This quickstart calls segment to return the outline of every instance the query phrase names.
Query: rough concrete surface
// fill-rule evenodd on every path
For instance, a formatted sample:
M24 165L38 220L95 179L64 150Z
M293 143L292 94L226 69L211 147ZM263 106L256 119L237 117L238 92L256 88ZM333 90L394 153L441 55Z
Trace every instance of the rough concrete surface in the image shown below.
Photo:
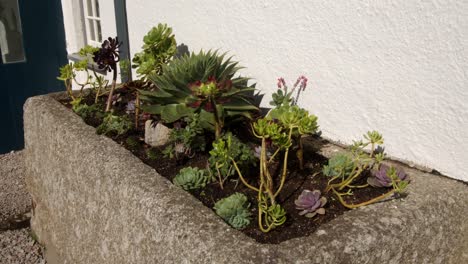
M21 229L0 231L0 264L45 264L46 262L43 258L43 250L39 243L36 242L32 237L30 228L23 228Z
M308 237L293 239L277 245L261 245L238 231L232 229L211 211L189 194L176 187L112 140L95 134L94 128L85 125L81 119L49 96L40 96L29 99L25 105L25 160L27 171L27 183L36 206L32 220L32 228L50 253L61 263L468 263L468 223L465 218L468 213L468 188L466 184L409 168L405 168L412 182L407 198L376 204L348 212L324 225L316 232ZM341 149L328 143L320 149L326 155Z
M24 176L24 168L23 155L21 151L20 151L2 155L0 155L0 230L8 228L29 218L29 213L31 209L31 198L27 191Z
M42 256L42 247L33 239L29 225L29 221L31 206L31 198L26 189L26 185L24 177L24 165L22 151L18 152L13 152L6 154L0 156L0 264L41 264L46 262Z

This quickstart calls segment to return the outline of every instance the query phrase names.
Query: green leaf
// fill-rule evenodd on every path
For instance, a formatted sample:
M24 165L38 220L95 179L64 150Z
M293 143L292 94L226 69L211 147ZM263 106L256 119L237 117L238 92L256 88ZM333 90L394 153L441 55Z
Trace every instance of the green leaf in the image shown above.
M184 117L192 115L194 113L194 109L181 104L173 104L169 105L161 106L160 115L164 122L168 123L172 123Z

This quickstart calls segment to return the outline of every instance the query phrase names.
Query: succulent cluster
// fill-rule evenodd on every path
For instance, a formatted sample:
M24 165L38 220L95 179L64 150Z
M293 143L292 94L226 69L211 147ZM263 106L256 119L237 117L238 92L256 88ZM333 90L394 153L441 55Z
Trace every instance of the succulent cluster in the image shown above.
M301 210L298 215L304 215L309 218L313 217L317 214L321 214L321 215L325 214L325 209L323 208L327 201L326 197L321 196L321 192L318 190L311 191L309 190L304 190L295 201L296 209Z
M317 121L317 117L309 114L306 110L294 105L279 105L268 113L266 117L259 119L252 124L253 134L262 141L260 151L258 151L260 172L259 173L259 183L258 187L249 184L243 176L237 165L237 160L229 156L238 174L239 178L246 187L258 193L259 227L262 232L268 232L281 225L286 221L286 214L281 205L275 200L284 186L288 172L288 158L289 152L294 142L294 138L299 147L297 155L300 161L300 166L302 169L302 147L301 138L303 135L315 133L318 128ZM278 156L282 157L281 172L280 170L279 181L273 179L278 175L273 175L275 170L270 169L271 166L276 167L281 163L277 160ZM282 156L277 154L283 151ZM274 153L269 152L273 148Z
M288 131L291 130L292 135L299 135L312 134L316 132L318 128L317 121L317 117L314 115L312 115L306 110L297 106L282 106L272 109L269 114L266 118L271 122L272 121L278 123L279 126ZM266 132L268 132L268 128L266 128Z
M240 193L235 193L220 200L215 204L213 208L218 215L233 227L237 229L242 229L249 225L251 221L251 214L249 210L250 204L247 198L244 194Z
M328 163L323 169L324 175L330 177L326 191L332 191L344 206L351 209L377 202L390 196L396 193L403 193L409 182L406 178L406 174L401 170L397 170L394 168L390 168L382 163L385 157L382 146L384 142L383 136L376 131L369 131L364 136L364 140L355 141L350 148L350 155L339 154L331 158ZM393 187L391 190L379 196L367 201L356 204L350 204L345 201L344 196L348 196L353 194L353 189L366 187L370 185L374 187ZM371 176L367 178L367 184L357 184L368 171L371 171ZM365 151L365 147L370 147L370 152Z
M94 118L103 120L97 129L97 133L117 136L128 134L123 145L135 152L144 149L149 160L155 161L161 157L160 150L143 144L141 138L130 133L133 127L139 128L138 122L144 119L154 118L173 127L169 143L162 152L166 157L178 159L174 162L180 163L200 152L205 151L209 142L211 146L206 169L191 167L182 168L172 180L174 184L188 191L204 188L213 181L218 181L221 189L226 180L236 175L242 184L255 193L258 225L262 232L268 232L284 224L287 219L287 212L280 202L284 197L280 195L290 174L288 167L292 164L289 155L292 150L296 152L299 170L304 169L302 138L308 135L316 134L318 130L317 117L297 105L300 95L307 88L308 78L300 75L290 90L283 78L278 78L278 89L273 95L270 104L274 107L265 115L258 118L259 110L254 100L255 85L248 85L249 78L241 77L237 72L242 68L232 58L214 51L194 53L176 56L177 46L172 29L165 24L158 24L144 37L142 51L134 55L133 65L141 79L124 85L127 89L118 90L114 96L121 43L116 38L107 38L99 48L87 46L79 52L85 59L79 62L65 65L61 69L58 79L63 80L72 101L72 110L85 119ZM383 164L385 156L382 146L384 142L383 136L376 131L368 131L361 140L354 142L348 153L339 153L329 159L322 172L328 179L324 195L334 195L333 200L337 200L347 208L355 208L383 200L391 195L403 192L410 181L403 170ZM235 193L216 202L213 208L219 216L236 229L243 229L252 222L252 214L247 196L241 193ZM303 190L294 202L299 214L309 218L325 214L326 197L318 190ZM370 200L356 204L349 203L347 197L353 195L353 190L369 187L383 188L383 194ZM244 143L228 130L240 121L250 121L251 133L257 138L251 143L254 147ZM93 77L88 71L90 59L94 61L100 69L114 73L110 91L106 88L109 82L92 71ZM89 100L83 100L83 88L93 88L95 93L95 103L89 106ZM97 102L101 95L107 95L107 104L104 113ZM82 83L76 81L77 72L87 72L86 80ZM130 68L130 61L120 64L128 75ZM255 166L258 171L245 177L246 172ZM79 86L81 93L72 92L72 84ZM110 108L124 107L123 111L114 111ZM128 117L134 113L135 125ZM127 115L121 116L116 114L124 111ZM128 96L134 96L130 102ZM214 132L214 136L205 132Z
M185 190L199 189L205 187L208 182L209 184L210 178L209 174L206 170L192 167L187 167L180 170L173 180L174 185L182 187Z

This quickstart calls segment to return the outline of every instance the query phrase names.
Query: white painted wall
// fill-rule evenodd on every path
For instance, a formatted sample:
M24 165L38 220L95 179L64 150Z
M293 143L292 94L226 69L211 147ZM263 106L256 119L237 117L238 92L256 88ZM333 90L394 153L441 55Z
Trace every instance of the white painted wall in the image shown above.
M140 50L143 37L150 28L160 22L168 23L174 30L178 43L185 43L192 50L218 48L230 52L247 67L244 73L256 78L258 88L265 92L267 102L276 86L276 78L282 76L293 82L300 73L309 77L309 89L300 103L318 116L321 128L325 137L349 143L371 128L384 133L388 154L434 168L452 177L467 181L468 137L468 1L408 1L404 0L370 1L354 1L260 0L247 2L238 0L168 1L134 0L127 2L128 22L132 55ZM82 25L78 24L81 15L76 7L79 0L62 0L68 52L76 52L83 44ZM113 0L100 0L101 7L103 36L116 36Z
M309 77L309 87L300 104L317 115L324 136L347 143L358 138L368 130L375 129L384 134L387 150L390 155L434 168L454 178L468 181L468 111L468 1L416 1L398 0L376 1L352 1L268 0L246 1L235 0L173 1L127 0L128 23L132 54L139 51L142 38L151 27L159 22L167 23L173 27L178 43L185 43L192 50L216 48L231 52L247 68L244 72L256 78L258 88L267 93L267 102L276 86L276 78L282 76L293 82L300 73Z

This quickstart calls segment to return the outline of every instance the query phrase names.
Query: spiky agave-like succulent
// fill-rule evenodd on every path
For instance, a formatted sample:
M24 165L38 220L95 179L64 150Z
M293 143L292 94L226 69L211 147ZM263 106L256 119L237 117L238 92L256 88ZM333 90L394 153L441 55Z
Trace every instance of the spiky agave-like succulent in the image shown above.
M187 167L180 170L173 180L173 182L176 186L180 186L181 187L185 190L189 190L202 188L206 186L210 179L209 175L206 170L192 167Z
M251 103L255 85L247 86L248 78L236 76L237 72L241 67L229 58L225 58L225 54L220 54L216 51L201 52L186 55L174 60L168 65L163 65L163 75L150 74L149 78L157 87L155 91L140 91L141 98L145 103L142 108L146 112L160 116L164 122L171 123L194 113L199 113L201 123L205 129L210 129L215 131L218 138L225 123L240 116L251 118L250 111L259 109Z
M214 208L217 214L233 227L237 229L242 229L249 225L251 220L251 214L249 210L250 204L247 197L241 193L235 193L231 195L218 201L214 206Z
M325 197L321 196L321 192L318 190L311 191L309 190L303 190L299 197L295 200L296 209L301 210L298 215L304 215L309 218L313 217L317 214L325 214L325 209L322 207L326 204L327 200Z

